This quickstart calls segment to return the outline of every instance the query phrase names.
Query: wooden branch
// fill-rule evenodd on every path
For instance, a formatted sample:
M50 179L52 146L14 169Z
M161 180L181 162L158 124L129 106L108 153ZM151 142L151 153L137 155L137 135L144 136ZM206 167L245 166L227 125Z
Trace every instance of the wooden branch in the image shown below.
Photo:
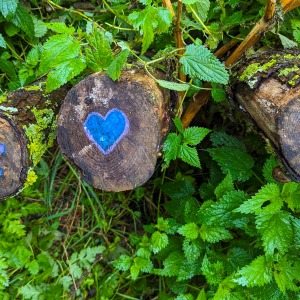
M154 79L140 70L129 70L123 72L119 81L115 82L103 73L94 74L79 82L67 95L59 113L57 131L58 142L64 155L79 169L83 179L97 188L107 191L120 191L132 189L145 183L152 175L154 171L160 146L169 128L170 116L170 91L160 89Z
M281 0L282 6L284 13L286 13L300 6L300 0Z
M169 9L169 10L171 13L172 19L175 15L175 14L172 4L170 0L162 0L163 4L165 8Z
M277 154L279 159L292 176L293 180L300 181L300 147L299 143L300 135L300 50L290 51L272 52L267 52L261 53L246 61L241 63L237 67L237 81L233 86L233 92L234 96L238 102L258 127L263 134L269 139Z
M53 145L53 141L55 137L55 124L57 109L55 108L67 93L68 87L63 87L49 94L46 95L43 84L37 84L11 92L2 100L0 107L0 199L2 199L17 194L23 187L32 183L34 176L33 171L29 172L30 168L38 163L46 150Z

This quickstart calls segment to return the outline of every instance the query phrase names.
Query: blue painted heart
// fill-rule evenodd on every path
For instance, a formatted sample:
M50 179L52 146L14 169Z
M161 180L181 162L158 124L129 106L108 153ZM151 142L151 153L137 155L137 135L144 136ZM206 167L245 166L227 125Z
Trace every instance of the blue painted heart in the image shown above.
M100 114L96 112L91 112L87 117L84 123L84 127L86 134L90 141L92 141L103 154L106 155L110 153L128 132L129 128L129 122L125 114L121 110L115 109L111 109L104 117Z

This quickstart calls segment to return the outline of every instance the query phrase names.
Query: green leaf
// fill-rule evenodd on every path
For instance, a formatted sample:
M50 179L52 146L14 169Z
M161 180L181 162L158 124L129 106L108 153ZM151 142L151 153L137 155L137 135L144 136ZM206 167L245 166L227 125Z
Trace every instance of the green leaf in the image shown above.
M199 127L188 127L183 133L183 141L188 144L191 145L198 145L211 131L210 129Z
M153 265L151 261L149 259L141 257L136 257L134 258L133 267L134 267L139 269L140 271L148 273L153 269Z
M58 88L69 81L71 79L80 74L86 67L85 61L81 58L74 58L72 59L66 60L65 62L61 63L59 67L58 67L53 71L50 72L47 77L46 84L46 92L50 92Z
M207 149L212 157L212 159L216 161L221 168L224 174L230 173L233 180L245 181L249 179L252 175L252 169L254 165L254 161L252 157L243 151L242 150L229 147L224 147L220 148Z
M244 143L236 138L237 137L231 136L229 135L224 132L213 132L210 136L210 140L211 140L214 147L227 146L233 148L242 150L245 152L246 152L246 148Z
M213 263L209 260L206 254L205 255L203 259L201 269L207 281L210 285L218 285L223 279L225 271L222 263L218 261Z
M168 134L166 141L164 142L163 149L163 154L164 164L163 169L167 168L172 160L174 160L177 158L182 137L181 136L176 134L177 133L170 133L172 134Z
M179 132L182 133L184 132L184 129L180 118L177 117L173 119L173 122Z
M203 209L199 213L199 221L201 220L205 224L214 226L235 227L235 220L240 219L241 215L234 210L239 207L241 203L243 203L249 197L246 193L242 191L231 191L227 193L215 203Z
M23 299L27 299L36 300L40 299L40 295L41 297L43 293L43 291L40 287L32 285L33 284L28 283L20 288L20 292L23 297Z
M0 70L6 74L8 76L11 81L17 81L18 79L18 77L16 73L14 65L11 61L7 60L0 59Z
M66 34L72 35L75 31L75 28L73 27L67 27L65 23L61 22L53 22L51 23L44 23L43 25L55 32L57 33Z
M299 262L296 262L287 260L287 257L283 257L278 263L274 265L274 277L277 284L280 290L285 294L287 289L295 292L299 292L299 288L296 284L300 281L300 267Z
M188 146L186 143L179 146L178 157L182 159L185 162L195 167L201 168L199 157L196 148Z
M169 81L161 80L157 79L156 82L161 86L168 89L178 91L185 91L189 89L190 87L190 85L186 83L178 83Z
M124 66L126 62L130 52L127 50L122 50L114 59L107 69L107 73L110 78L114 80L118 80L121 74L122 69Z
M277 182L274 178L272 174L273 174L273 169L279 165L277 161L274 156L271 156L271 157L267 159L263 167L263 175L265 179L268 183L277 183Z
M129 256L124 254L120 256L113 264L116 269L123 271L128 271L132 265L132 258Z
M0 32L0 47L5 49L6 47L5 39L4 38Z
M40 51L39 46L36 46L32 48L28 53L26 59L26 63L28 64L32 67L36 66L38 64L40 57Z
M86 53L87 64L89 68L90 68L95 72L102 71L100 70L107 69L112 62L114 58L113 53L110 47L110 44L107 37L103 32L98 29L94 29L94 30L91 34L87 35L87 39L90 46L90 48L86 47L85 49Z
M288 182L284 184L282 190L281 195L283 199L288 205L289 208L293 211L300 208L300 184L295 182Z
M212 96L214 100L214 101L218 102L221 102L226 99L227 95L224 89L215 87L213 87L212 92Z
M204 23L207 18L208 13L210 6L210 1L208 0L203 0L199 1L195 1L194 3L190 3L192 8L196 13L197 15L201 20ZM198 22L198 19L194 14L192 15L195 21ZM187 7L187 10L190 11L190 9L191 8ZM190 2L190 0L186 0L184 1ZM187 2L186 4L188 4Z
M271 264L267 262L264 256L259 256L248 265L244 267L236 273L236 279L233 280L240 285L245 286L251 287L256 286L263 286L268 283L272 280L272 271Z
M224 84L228 84L229 76L223 64L205 47L201 45L195 45L191 44L186 47L185 53L180 59L182 66L182 71L187 75L193 78L198 78L202 80Z
M11 22L25 32L29 37L33 38L34 36L34 25L33 20L30 14L27 10L23 5L18 5L18 6L11 20Z
M226 229L222 227L218 227L205 225L202 225L199 231L200 233L201 238L205 241L212 243L215 243L221 240L226 240L231 239L233 238L230 232Z
M34 25L34 36L38 38L42 37L46 34L48 30L46 26L44 26L45 23L41 20L37 18L34 16L32 16L33 21Z
M59 67L59 69L62 69L62 65L67 61L74 62L77 60L72 60L70 59L75 58L79 55L80 47L80 43L71 36L66 34L59 34L50 37L46 43L44 43L43 48L41 55L41 60L39 68L39 74L42 75L50 70L56 68L54 67Z
M96 258L97 255L102 254L105 249L105 247L103 246L98 246L94 247L89 247L82 249L76 258L77 263L83 268L86 269L90 268L91 264L95 262ZM70 260L70 262L74 262L72 261Z
M191 240L193 240L197 238L199 233L199 228L197 224L193 223L188 223L179 228L178 233Z
M7 14L14 14L17 8L19 1L20 0L0 0L0 10L2 14L5 18L9 15Z
M200 239L196 239L190 240L192 239L185 238L183 242L183 250L186 258L189 263L192 263L199 259L200 256L202 251L204 250L205 246L202 240Z
M262 239L265 252L268 255L272 255L276 250L282 255L288 251L290 245L292 244L294 236L293 228L290 214L283 211L278 211L280 212L265 214L261 214L256 216L256 227Z
M216 188L214 192L216 196L217 200L218 199L222 198L225 194L234 190L234 185L231 174L229 173L228 173L223 180Z
M151 249L155 254L162 250L164 248L168 245L169 241L168 237L166 233L162 233L157 231L151 235Z
M247 214L250 213L254 213L258 214L262 213L275 212L281 209L282 205L283 205L283 201L280 195L280 189L278 185L274 183L271 183L264 186L253 196L248 200L245 202L238 208L235 211ZM265 203L266 202L271 203L266 206L262 207Z

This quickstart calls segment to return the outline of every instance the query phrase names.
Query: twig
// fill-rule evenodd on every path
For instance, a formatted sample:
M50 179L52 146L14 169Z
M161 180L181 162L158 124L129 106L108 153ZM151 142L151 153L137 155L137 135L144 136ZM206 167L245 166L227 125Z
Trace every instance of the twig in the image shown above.
M300 6L300 0L281 0L282 6L284 13L286 13Z
M253 46L273 24L273 19L275 11L276 0L268 0L267 3L265 13L261 20L255 26L245 39L230 56L225 62L225 66L229 66L234 63L244 54L246 50ZM195 116L204 104L206 104L209 98L210 98L211 92L206 90L202 90L193 96L193 100L189 104L182 118L182 123L184 128L187 128ZM211 87L210 83L206 83L203 87L207 88Z
M175 14L172 4L170 0L162 0L162 2L165 8L169 9L170 13L171 11L172 19L175 15Z

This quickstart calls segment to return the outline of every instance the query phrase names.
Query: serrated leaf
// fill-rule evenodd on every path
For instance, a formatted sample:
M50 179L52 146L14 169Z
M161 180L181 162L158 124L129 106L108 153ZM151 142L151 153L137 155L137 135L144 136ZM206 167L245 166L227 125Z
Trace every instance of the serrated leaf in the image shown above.
M53 22L51 23L44 23L43 25L55 32L57 33L66 34L72 35L75 31L75 28L73 27L67 27L65 23L61 22Z
M43 291L40 287L32 285L33 284L28 283L20 288L20 292L24 299L38 300L41 295L42 295Z
M116 269L123 271L128 271L132 265L132 258L129 256L124 254L120 256L113 264Z
M282 255L288 251L290 245L292 244L294 236L293 227L291 221L291 217L289 213L282 211L278 211L280 212L265 214L261 214L256 216L256 227L260 235L263 242L263 246L266 254L271 256L276 251Z
M205 241L212 243L215 243L221 240L225 240L232 239L232 236L230 232L226 229L222 227L210 226L206 225L202 225L199 231L200 233L201 238Z
M46 92L50 92L58 88L69 81L71 79L80 74L86 67L86 66L85 62L83 58L75 58L67 60L65 62L61 63L59 67L58 67L53 71L50 72L47 77L46 84Z
M11 20L10 21L15 25L25 32L30 38L34 37L34 25L33 20L30 14L24 6L19 4Z
M201 45L194 45L192 44L187 46L184 55L180 59L182 66L182 71L187 75L193 78L198 78L202 80L224 84L228 84L229 76L223 64L205 47Z
M264 186L253 196L248 200L245 202L238 208L235 211L247 214L250 213L255 213L257 214L270 212L274 212L279 211L283 204L283 201L280 195L280 189L278 185L274 183L271 183ZM265 202L271 203L266 206L262 207L263 206Z
M80 47L80 43L71 36L66 34L59 34L50 37L46 43L44 43L43 48L41 55L41 60L39 68L39 74L41 75L56 67L60 67L61 70L64 63L68 64L75 61L71 58L75 58L79 55Z
M274 156L271 156L271 157L267 159L263 167L263 175L265 179L268 183L277 183L277 182L273 177L272 173L274 168L278 166L279 165L277 161Z
M183 141L186 143L190 145L198 145L211 131L211 130L206 128L200 127L188 127L183 133Z
M167 168L172 160L174 160L177 158L179 149L181 142L181 136L176 134L177 133L170 133L172 134L168 134L167 138L163 145L163 154L164 164L163 169Z
M191 240L193 240L197 238L199 234L199 228L197 224L193 223L189 223L184 225L179 228L178 233L187 238Z
M273 267L275 268L274 273L274 277L277 284L280 290L285 294L287 289L295 292L299 292L299 287L295 284L300 281L300 266L298 262L290 261L285 257L284 257Z
M299 45L296 42L281 34L277 33L278 36L281 42L283 47L285 48L283 49L289 49L297 47Z
M177 117L173 119L173 122L175 126L180 133L183 133L184 131L184 129L180 118Z
M137 268L143 272L149 273L153 269L153 265L151 261L149 259L141 257L135 257L133 261L133 266Z
M185 91L189 89L190 87L190 85L186 83L179 83L163 80L161 80L157 79L156 82L161 86L168 89L178 91Z
M213 88L212 91L212 96L215 102L221 102L226 99L227 96L225 90L221 88Z
M5 40L2 34L0 32L0 47L5 49L6 47L6 45Z
M294 30L293 33L294 38L299 44L300 42L300 30Z
M220 148L207 149L211 155L213 160L217 162L224 174L230 173L233 179L234 180L245 181L249 179L252 175L252 169L254 165L254 161L252 157L243 151L242 150L229 147L224 147Z
M195 1L194 3L190 3L190 4L192 8L196 13L197 15L201 20L203 23L207 19L207 15L210 7L210 1L208 0L202 0L200 1ZM194 14L192 15L195 21L198 22L198 19ZM190 9L191 8L187 7L187 10L190 11ZM188 1L190 0L186 0Z
M28 53L26 59L26 63L33 67L34 65L35 67L38 63L40 58L40 50L38 46L36 46L32 48Z
M211 140L214 147L218 147L223 146L231 147L237 149L244 150L242 151L246 152L246 148L244 143L236 138L237 137L231 136L229 135L224 132L212 132L214 133L210 134L210 140Z
M267 262L264 256L259 256L248 265L239 270L236 275L237 278L233 280L240 285L245 286L251 287L256 286L263 286L268 283L272 280L272 271L271 264Z
M186 258L189 263L192 263L199 259L201 253L205 247L204 243L200 240L202 239L196 239L192 240L187 238L185 238L183 242L183 250Z
M7 17L8 14L14 14L17 8L19 1L20 0L0 0L0 11L4 17Z
M151 249L155 254L162 250L163 249L167 246L169 242L168 236L166 233L162 233L157 231L151 235Z
M34 36L38 38L42 37L46 34L48 30L46 26L44 26L45 23L41 20L37 18L34 16L32 16L33 21L34 25Z
M36 260L32 260L32 261L26 264L26 267L31 275L37 275L40 269L39 264Z
M288 182L283 185L283 186L281 194L283 201L287 203L289 208L293 211L300 208L300 184L295 182Z
M234 190L234 185L231 174L229 172L225 177L221 183L219 183L214 192L216 196L217 200L223 197L225 194Z
M179 272L183 262L185 259L184 255L180 252L179 251L175 252L174 250L163 262L163 264L164 268L159 270L155 270L155 273L160 275L169 277L170 276L177 276Z
M206 253L203 259L201 269L208 283L212 285L217 285L223 280L224 272L225 271L222 262L217 261L212 263L208 258Z
M176 200L181 199L188 201L188 200L195 192L195 190L193 186L187 179L183 178L182 179L174 181L175 182L169 182L161 186L161 190L165 193L171 198Z
M82 277L83 271L82 269L78 264L74 263L70 265L70 272L75 279L80 279Z
M196 148L188 146L185 142L184 144L183 144L179 146L178 157L182 159L185 162L195 167L201 168L199 157Z
M114 59L107 69L107 74L110 78L114 80L118 80L121 74L122 69L124 66L126 62L130 52L127 50L122 50Z

